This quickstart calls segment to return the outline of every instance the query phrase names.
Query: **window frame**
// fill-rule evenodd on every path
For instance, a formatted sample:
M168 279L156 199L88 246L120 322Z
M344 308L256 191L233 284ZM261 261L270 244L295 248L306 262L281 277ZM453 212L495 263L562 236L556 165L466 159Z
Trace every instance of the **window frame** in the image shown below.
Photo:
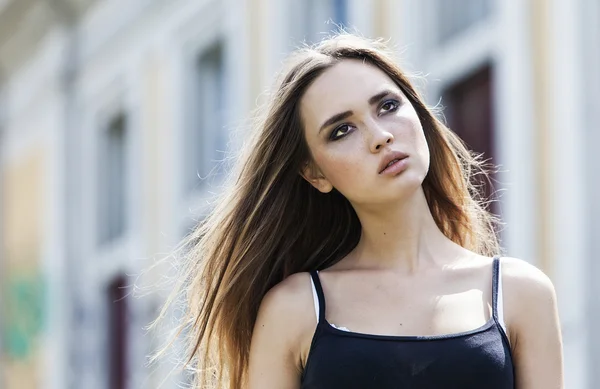
M129 119L128 114L122 109L114 112L100 123L99 127L95 159L96 184L97 186L95 203L96 221L96 241L98 246L110 245L112 242L120 240L127 232L129 228L129 220L127 212L130 205L128 201L128 184L130 181ZM118 190L120 199L117 199L120 203L117 210L112 209L112 200L108 199L111 195L109 185L112 185L111 172L106 169L112 161L108 161L108 164L102 163L102 159L107 157L101 154L108 151L110 139L110 134L116 121L120 121L124 123L121 129L122 133L122 139L121 152L123 153L121 163L122 172L119 178L121 187ZM116 232L111 231L114 226L105 224L105 223L112 224L114 216L119 219L119 226ZM114 210L117 215L107 215Z
M187 94L188 98L186 117L184 123L182 144L183 156L183 182L185 194L205 191L212 181L218 182L223 178L219 173L220 162L224 159L228 144L228 132L226 124L226 113L225 109L228 98L226 53L227 49L225 39L219 34L209 42L201 46L195 57L190 58L191 63L189 67ZM203 75L202 62L206 57L211 55L213 51L217 52L217 63L222 68L216 72L218 76L217 85L217 112L209 119L204 116L206 107L203 102L205 93L202 79ZM193 152L194 145L201 148L197 154ZM223 149L211 150L213 145ZM195 169L196 176L192 176L193 169ZM215 70L210 68L209 72ZM210 106L208 111L212 111Z

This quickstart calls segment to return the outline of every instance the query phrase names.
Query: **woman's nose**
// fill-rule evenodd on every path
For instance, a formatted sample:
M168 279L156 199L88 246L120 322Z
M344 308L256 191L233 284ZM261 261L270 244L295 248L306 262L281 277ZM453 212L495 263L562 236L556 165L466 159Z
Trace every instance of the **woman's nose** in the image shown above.
M370 151L375 153L380 151L386 144L392 144L394 141L394 136L390 132L375 125L376 126L371 126L372 139L370 149L372 150Z

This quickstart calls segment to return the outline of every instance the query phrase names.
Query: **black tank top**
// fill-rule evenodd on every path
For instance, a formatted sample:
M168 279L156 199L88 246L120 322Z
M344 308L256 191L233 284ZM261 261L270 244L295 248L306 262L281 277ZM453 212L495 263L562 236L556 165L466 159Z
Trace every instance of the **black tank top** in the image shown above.
M499 260L496 256L493 261L492 302L492 316L487 323L478 329L456 334L428 336L392 336L357 333L334 327L325 319L325 299L317 272L310 272L318 299L318 322L302 376L301 389L484 389L514 389L514 374L510 346L499 316Z

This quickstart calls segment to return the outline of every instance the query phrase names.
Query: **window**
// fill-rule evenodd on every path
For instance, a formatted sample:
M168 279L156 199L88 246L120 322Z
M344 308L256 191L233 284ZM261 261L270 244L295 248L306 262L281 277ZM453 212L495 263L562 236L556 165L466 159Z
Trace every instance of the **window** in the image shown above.
M492 159L490 163L494 163L494 142L492 87L492 70L491 66L486 66L447 88L443 94L443 102L446 107L444 111L448 126L467 144L468 148L478 153L483 153L483 159ZM485 195L489 197L492 193L493 188L490 188L487 182L481 182L485 187ZM496 207L492 204L491 211L496 212Z
M227 133L224 127L224 108L226 104L224 49L222 42L217 42L201 53L195 65L195 76L192 93L191 122L188 128L188 135L184 146L187 152L186 165L189 169L187 177L187 186L190 190L202 187L205 179L209 176L219 176L222 172L222 163L218 163L224 159L227 142Z
M435 0L437 20L437 39L439 43L443 43L466 29L470 26L479 21L488 17L492 10L492 0Z
M126 174L127 170L126 155L126 117L121 112L110 121L107 129L102 132L99 143L98 164L98 203L99 239L100 244L109 242L122 235L125 229L126 215L125 208Z
M347 24L347 6L348 8L347 0L333 0L333 21L338 24L343 24L341 25Z
M127 376L128 341L127 330L128 323L127 316L128 311L127 306L127 286L125 276L118 276L110 284L107 291L108 314L108 341L109 345L108 356L109 378L109 389L125 389Z
M294 21L295 31L291 32L295 39L292 43L296 45L300 42L312 43L321 40L330 32L337 30L339 26L345 26L348 22L348 0L305 0L303 1L293 1L291 9L292 13L291 16Z

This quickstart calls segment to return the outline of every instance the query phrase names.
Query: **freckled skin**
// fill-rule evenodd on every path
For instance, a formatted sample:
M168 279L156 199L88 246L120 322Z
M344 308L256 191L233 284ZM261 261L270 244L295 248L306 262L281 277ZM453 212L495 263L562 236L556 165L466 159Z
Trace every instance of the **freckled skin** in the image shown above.
M420 121L415 110L401 90L385 73L375 66L356 60L344 60L324 72L309 87L301 100L301 112L305 125L306 139L320 173L354 205L371 205L397 201L404 194L412 193L419 188L427 173L429 166L429 151ZM384 154L391 150L404 152L409 155L408 169L395 177L380 175L378 167ZM352 116L324 129L319 133L322 124L333 115L350 110L354 112ZM393 92L374 105L369 104L368 99L385 90ZM330 141L330 134L341 125L345 125L335 134L346 135L335 141ZM394 103L384 104L389 100L399 101L397 109L391 109Z
M338 262L318 272L327 302L325 320L356 333L386 335L451 335L479 329L491 321L492 259L472 252L453 242L441 232L431 213L421 185L429 168L429 152L421 124L413 107L390 78L378 68L360 61L345 59L323 72L307 89L300 102L306 139L316 166L302 170L303 177L320 191L326 193L336 188L351 202L361 223L361 237L356 247ZM553 284L538 270L524 261L504 257L502 261L502 276L504 317L510 341L512 358L501 357L498 364L514 362L516 387L523 388L563 389L560 327ZM249 388L300 388L302 377L315 336L316 317L306 313L314 309L313 294L309 286L310 276L302 272L292 275L269 291L261 304L253 336L249 366ZM488 360L492 347L466 347L468 352L450 353L445 363L453 362L458 374L463 365L483 372L481 361ZM349 374L366 370L370 383L373 378L369 355L353 352L340 352L339 343L330 348L356 364L344 363L340 376L354 385L357 381ZM390 150L407 153L406 169L396 176L379 174L379 165ZM430 365L440 354L414 361L410 352L404 366L410 374L425 377ZM352 110L352 115L328 126L320 133L321 125L335 115ZM334 378L329 369L336 354L324 356L327 370L323 380ZM368 100L385 90L392 90L372 105ZM504 347L501 340L497 340L494 347ZM466 380L474 376L468 372L462 375ZM389 357L384 362L397 362L397 358ZM327 384L307 387L339 387ZM391 387L402 387L402 382L395 382ZM490 377L491 385L500 381ZM331 141L332 131L338 140ZM320 343L321 353L327 347ZM513 375L509 370L507 383ZM395 98L400 104L390 103Z

